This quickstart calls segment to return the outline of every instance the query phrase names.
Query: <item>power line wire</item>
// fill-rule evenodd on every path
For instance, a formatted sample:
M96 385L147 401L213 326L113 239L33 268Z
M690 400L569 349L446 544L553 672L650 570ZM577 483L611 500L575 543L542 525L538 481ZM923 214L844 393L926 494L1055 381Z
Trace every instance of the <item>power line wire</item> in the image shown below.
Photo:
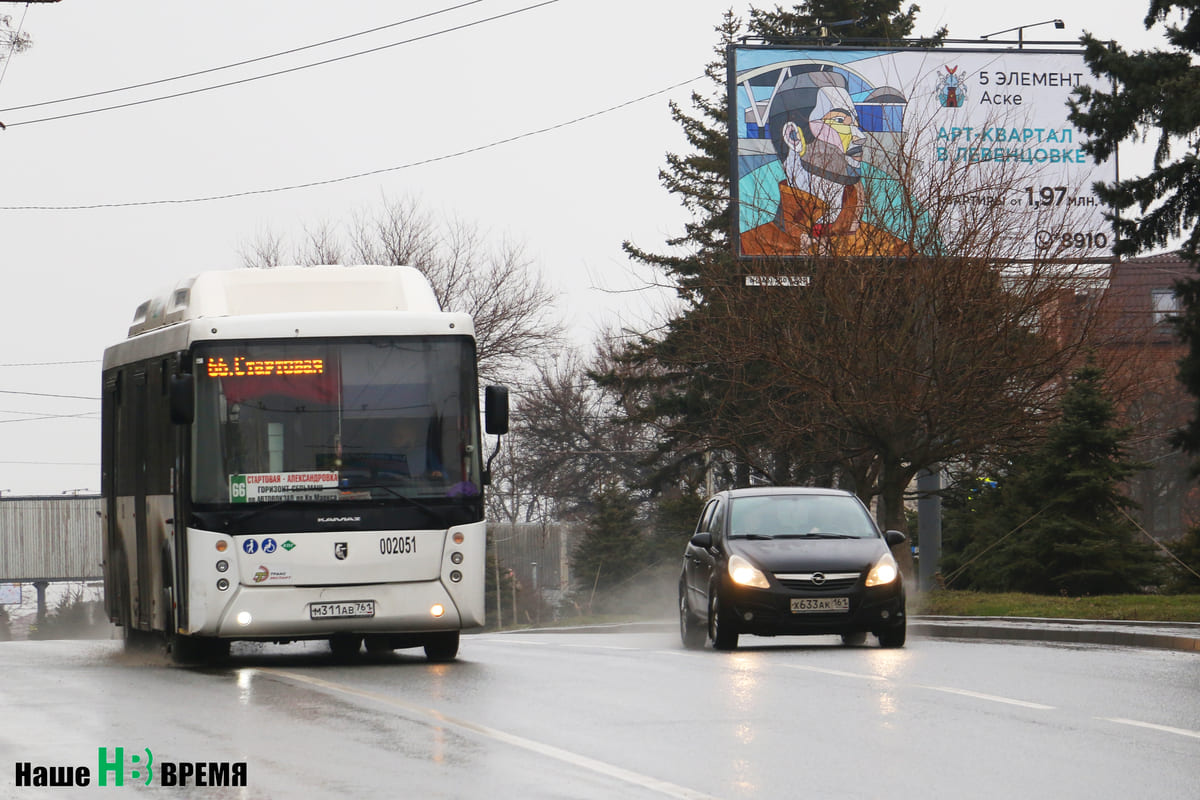
M44 414L44 412L2 411L0 413L11 414L41 414L38 416L31 416L25 419L12 419L0 420L0 424L26 422L53 419L57 420L66 419L85 419L94 420L98 419L97 412L93 411L74 414Z
M0 368L32 367L35 366L58 366L101 363L101 359L89 359L87 360L53 361L41 362L26 362L0 363Z
M177 205L216 201L318 187L426 165L483 151L502 145L563 128L606 114L666 93L706 77L701 75L601 110L549 126L452 153L395 166L376 169L345 176L290 185L199 197L125 202L70 205L34 205L0 206L2 211L73 211L163 205Z
M12 390L4 390L0 389L0 394L8 394L28 396L86 400L93 401L99 401L101 397L82 396L76 395L45 393L31 392Z
M436 16L477 4L486 0L469 0L469 1L410 18L326 40L240 61L218 66L130 85L57 99L4 108L0 108L0 113L41 107L69 102L153 86L244 66L352 39Z
M143 105L163 100L174 99L288 74L353 58L459 31L536 9L559 2L561 0L543 0L543 2L500 14L404 40L273 72L180 92L88 110L67 113L30 120L6 123L6 128L13 128L21 126L65 119Z

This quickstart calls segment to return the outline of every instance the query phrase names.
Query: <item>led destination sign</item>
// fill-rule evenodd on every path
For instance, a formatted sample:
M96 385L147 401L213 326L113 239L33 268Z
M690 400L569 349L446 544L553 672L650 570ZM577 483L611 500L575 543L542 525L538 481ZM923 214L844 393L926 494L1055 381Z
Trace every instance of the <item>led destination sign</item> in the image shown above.
M249 359L238 355L231 358L219 357L206 358L206 375L211 378L232 377L257 377L303 375L323 375L325 370L325 360L321 358L295 359Z

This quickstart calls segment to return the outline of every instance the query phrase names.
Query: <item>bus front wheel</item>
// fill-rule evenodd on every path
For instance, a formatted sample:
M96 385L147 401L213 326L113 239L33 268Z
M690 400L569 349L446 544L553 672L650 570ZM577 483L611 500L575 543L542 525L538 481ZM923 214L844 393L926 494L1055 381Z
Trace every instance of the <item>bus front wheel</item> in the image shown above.
M431 634L424 643L424 649L427 659L432 662L444 662L453 661L457 655L460 639L460 633L456 631Z

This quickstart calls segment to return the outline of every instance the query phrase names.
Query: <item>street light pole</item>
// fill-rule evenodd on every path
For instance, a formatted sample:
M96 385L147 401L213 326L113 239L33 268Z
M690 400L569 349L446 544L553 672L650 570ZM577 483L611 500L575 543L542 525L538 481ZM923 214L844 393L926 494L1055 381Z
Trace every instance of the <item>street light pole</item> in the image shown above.
M987 39L990 37L1014 31L1018 32L1018 49L1023 49L1023 30L1027 28L1036 27L1049 24L1053 24L1057 30L1061 30L1065 28L1065 22L1061 19L1052 19L1045 21L1018 26L987 34L980 36L981 39Z

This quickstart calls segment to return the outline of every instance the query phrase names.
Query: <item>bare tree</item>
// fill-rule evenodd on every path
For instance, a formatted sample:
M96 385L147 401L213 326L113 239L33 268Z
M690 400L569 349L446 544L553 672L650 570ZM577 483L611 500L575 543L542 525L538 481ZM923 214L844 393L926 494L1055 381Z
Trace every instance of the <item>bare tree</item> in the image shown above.
M764 239L759 259L736 262L718 251L697 259L698 273L689 285L694 305L655 337L645 336L610 377L634 399L635 419L658 422L667 436L696 452L729 453L745 470L734 479L743 486L754 472L773 482L841 482L869 501L877 498L879 520L887 527L906 531L903 493L920 470L997 447L1030 445L1039 436L1070 371L1096 341L1095 292L1106 273L1088 261L1104 254L1097 236L1080 242L1082 205L1033 201L1028 187L1041 185L1035 164L1008 155L982 160L964 148L942 161L928 158L938 127L916 125L887 162L882 154L873 162L881 171L868 190L877 215L825 236L796 235L778 257L770 254L779 239ZM812 201L815 208L838 208L847 195L840 184ZM1084 187L1071 185L1055 196L1086 196Z
M239 252L244 268L270 268L284 265L289 262L283 255L284 244L281 238L270 230L264 230L253 242L245 243L239 247Z
M638 502L647 498L645 475L650 455L654 453L656 431L647 426L630 424L614 393L599 386L589 377L589 371L605 368L606 351L603 343L588 368L577 354L569 353L540 365L533 379L518 395L504 472L506 485L494 487L492 495L499 515L515 521L579 519L589 516L597 492L615 491Z
M337 226L327 222L304 230L304 240L296 247L293 263L307 265L353 262L357 263L414 266L428 278L443 309L466 312L474 319L481 378L486 382L511 382L538 359L560 345L564 326L554 311L555 292L545 280L522 245L504 238L495 244L478 225L455 218L440 220L423 209L413 198L397 200L387 200L377 213L355 213L342 235ZM241 249L244 267L279 267L285 247L281 238L263 233L255 243Z
M339 264L344 262L344 247L341 242L337 231L329 222L322 222L312 227L304 226L304 242L296 251L296 263L306 266L333 264Z
M32 40L29 34L23 31L13 29L11 25L12 19L10 15L0 15L0 61L4 61L11 55L24 52L32 46Z

